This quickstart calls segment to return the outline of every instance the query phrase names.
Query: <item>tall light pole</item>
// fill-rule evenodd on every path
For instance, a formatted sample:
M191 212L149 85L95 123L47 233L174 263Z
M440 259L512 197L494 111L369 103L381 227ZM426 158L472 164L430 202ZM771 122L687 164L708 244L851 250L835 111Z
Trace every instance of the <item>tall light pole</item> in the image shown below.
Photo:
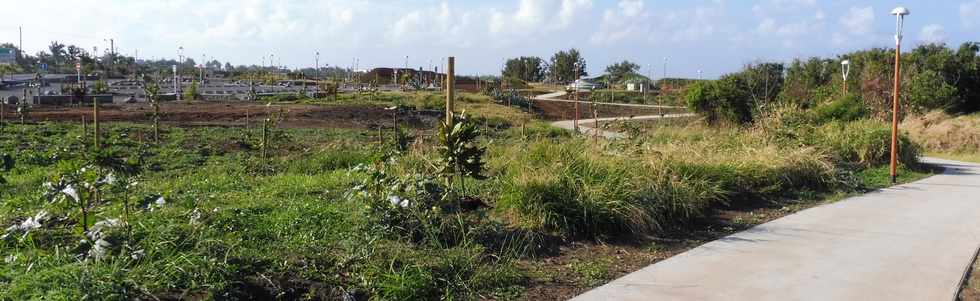
M574 98L575 108L574 129L577 134L579 131L580 105L579 100L579 68L579 63L576 61L573 65L574 72L573 87Z
M702 70L698 69L700 70L697 70L698 76L698 80L702 80L703 79L702 76Z
M892 125L890 169L891 173L892 184L897 183L897 148L899 108L900 82L901 67L900 63L901 49L902 31L904 23L904 17L910 14L910 11L904 7L897 7L890 13L896 16L896 32L895 39L896 43L895 58L894 86L893 89L893 116Z
M665 88L667 83L667 66L668 58L664 56L663 77L662 79L663 83L663 87L662 87L660 96L658 99L658 110L660 115L663 116L664 114L663 112L662 101L665 96L666 90Z
M319 81L319 58L320 54L319 51L316 51L315 54L315 80Z
M174 84L176 97L177 101L181 100L180 90L181 80L179 72L180 68L184 62L184 58L183 54L184 48L181 46L179 46L178 51L178 55L179 59L177 64L174 67Z
M841 62L842 68L842 76L843 80L842 89L844 95L846 96L847 94L847 80L849 73L850 65L850 61L848 60L844 60Z

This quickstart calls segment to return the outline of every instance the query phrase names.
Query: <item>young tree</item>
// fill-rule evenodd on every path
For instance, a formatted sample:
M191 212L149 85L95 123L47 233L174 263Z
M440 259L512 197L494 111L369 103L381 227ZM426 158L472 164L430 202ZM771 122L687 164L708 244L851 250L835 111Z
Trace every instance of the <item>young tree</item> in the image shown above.
M568 83L574 81L576 78L576 72L579 77L588 75L586 71L586 61L581 55L579 51L573 48L567 51L560 51L551 57L548 73L552 80L561 83Z
M637 64L634 63L627 60L607 66L605 70L609 75L609 81L612 83L618 83L626 79L629 75L636 74L641 67Z
M185 92L184 96L185 100L189 101L194 100L199 96L198 85L198 81L194 80L189 87Z

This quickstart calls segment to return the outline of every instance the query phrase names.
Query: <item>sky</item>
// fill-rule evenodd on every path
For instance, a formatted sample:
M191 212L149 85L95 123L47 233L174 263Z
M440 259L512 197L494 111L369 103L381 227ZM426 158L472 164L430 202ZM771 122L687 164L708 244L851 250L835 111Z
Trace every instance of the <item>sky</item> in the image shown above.
M555 51L576 47L586 57L589 74L597 75L613 62L629 60L642 66L640 72L660 77L666 69L668 77L696 77L700 69L707 79L738 70L744 64L762 61L786 61L813 56L830 56L857 49L894 46L895 17L888 13L896 6L905 5L913 13L906 18L903 47L907 49L924 43L941 42L956 46L965 41L980 41L980 0L883 1L809 0L481 0L287 0L0 0L0 5L7 8L0 22L0 42L18 43L18 26L23 26L23 46L31 54L46 48L52 40L101 50L109 47L108 39L114 39L118 52L150 59L177 58L178 47L184 47L184 54L200 62L202 55L235 65L261 63L270 56L287 67L313 67L318 50L321 65L348 67L358 60L360 69L383 66L405 66L415 68L441 65L442 58L455 55L457 74L498 74L505 58L521 56L550 57Z

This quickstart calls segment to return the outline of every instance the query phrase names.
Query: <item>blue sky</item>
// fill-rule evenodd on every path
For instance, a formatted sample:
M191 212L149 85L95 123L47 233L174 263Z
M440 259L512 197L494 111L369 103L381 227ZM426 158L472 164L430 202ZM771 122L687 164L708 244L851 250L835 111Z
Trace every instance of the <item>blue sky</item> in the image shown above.
M904 45L912 46L927 42L945 42L952 45L980 40L980 0L888 1L746 0L659 1L655 0L509 0L475 1L424 0L410 1L318 0L271 1L249 0L169 1L155 0L0 0L3 7L17 7L18 14L6 13L0 28L0 41L17 42L17 26L24 26L24 47L33 53L47 46L51 39L105 50L108 38L114 38L119 52L133 55L138 48L141 58L177 57L177 46L185 47L185 54L199 60L204 55L235 64L260 64L263 56L273 55L285 65L294 67L314 65L314 53L319 50L321 64L350 66L357 57L361 68L404 64L406 54L411 67L439 65L442 57L456 55L459 74L498 73L505 58L526 55L548 57L557 50L578 47L587 58L590 73L598 74L611 62L627 59L643 65L642 73L663 73L663 57L668 57L667 75L695 77L700 68L708 78L736 70L746 63L758 61L786 61L795 57L826 56L856 49L893 46L894 18L888 12L897 5L907 6L913 13L906 20Z

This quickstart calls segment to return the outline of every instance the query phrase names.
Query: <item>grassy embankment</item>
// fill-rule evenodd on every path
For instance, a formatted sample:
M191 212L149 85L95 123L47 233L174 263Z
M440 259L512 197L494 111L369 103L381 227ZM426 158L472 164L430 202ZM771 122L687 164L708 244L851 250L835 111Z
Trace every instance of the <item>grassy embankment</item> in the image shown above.
M902 125L902 129L908 132L909 137L924 147L926 155L948 159L973 162L980 162L980 113L975 113L971 115L951 116L940 111L936 111L920 116L914 116L905 120Z

